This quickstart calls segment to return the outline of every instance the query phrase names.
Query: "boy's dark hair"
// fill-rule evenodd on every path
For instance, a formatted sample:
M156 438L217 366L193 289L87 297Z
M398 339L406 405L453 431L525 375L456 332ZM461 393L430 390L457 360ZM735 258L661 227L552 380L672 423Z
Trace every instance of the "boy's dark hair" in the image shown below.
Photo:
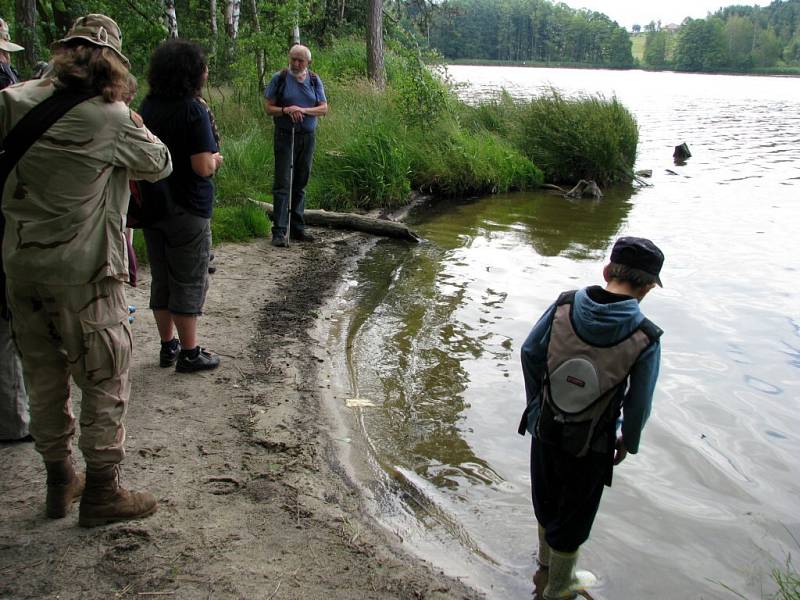
M200 46L190 41L178 39L172 39L163 43L154 51L150 61L148 76L149 90L149 95L167 98L191 98L196 96L202 87L204 74L207 67L207 60L204 52Z
M657 282L655 276L644 271L617 263L611 262L608 266L608 270L607 274L610 279L629 284L636 289L640 289Z

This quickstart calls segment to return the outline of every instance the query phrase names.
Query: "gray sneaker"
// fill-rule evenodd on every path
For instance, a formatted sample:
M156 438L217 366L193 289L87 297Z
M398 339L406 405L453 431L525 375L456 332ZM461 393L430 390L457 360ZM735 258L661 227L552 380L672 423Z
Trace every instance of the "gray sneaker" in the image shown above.
M179 354L175 368L176 372L189 373L206 370L211 370L217 368L220 363L219 357L198 346L197 348L188 350L182 348ZM196 351L196 356L191 355Z
M279 247L288 247L288 243L284 235L277 234L273 236L271 243L272 246Z

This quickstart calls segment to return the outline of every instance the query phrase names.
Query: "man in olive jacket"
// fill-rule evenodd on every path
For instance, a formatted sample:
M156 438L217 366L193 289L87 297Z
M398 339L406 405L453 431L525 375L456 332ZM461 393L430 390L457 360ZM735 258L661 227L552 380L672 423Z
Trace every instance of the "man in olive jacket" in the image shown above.
M120 31L114 20L102 15L88 15L77 20L66 37L55 44L52 77L12 86L0 93L0 137L4 138L25 114L56 91L56 83L67 89L92 89L97 95L71 109L29 148L9 175L3 190L2 207L5 218L3 257L14 336L19 350L29 394L31 417L30 429L47 470L46 516L62 518L82 493L79 524L86 527L148 515L156 511L156 498L148 492L132 492L120 487L118 466L124 457L124 421L130 388L129 371L132 343L124 286L129 274L125 231L130 179L160 180L172 171L171 159L166 146L145 128L140 118L121 101L127 89L128 61L121 52ZM86 479L74 471L71 444L76 430L70 395L70 376L82 390L79 443L87 466Z

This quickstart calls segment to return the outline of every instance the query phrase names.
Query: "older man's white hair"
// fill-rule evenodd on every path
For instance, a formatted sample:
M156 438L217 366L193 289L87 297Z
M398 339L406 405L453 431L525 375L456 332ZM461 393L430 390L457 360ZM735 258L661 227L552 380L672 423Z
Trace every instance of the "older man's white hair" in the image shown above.
M311 53L309 49L305 46L300 44L295 44L290 48L289 53L289 58L301 58L308 62L311 62Z

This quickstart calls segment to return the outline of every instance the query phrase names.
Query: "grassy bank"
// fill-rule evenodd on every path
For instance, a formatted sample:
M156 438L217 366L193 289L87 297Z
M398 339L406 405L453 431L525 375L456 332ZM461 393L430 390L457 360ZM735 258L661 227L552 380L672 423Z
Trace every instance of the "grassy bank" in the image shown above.
M536 188L546 181L572 184L581 178L591 178L604 185L625 181L634 161L638 131L631 115L615 101L601 98L564 99L555 92L529 102L514 101L508 95L474 107L459 101L449 86L412 51L395 44L386 54L388 86L379 91L366 80L365 48L360 41L342 40L318 53L313 66L323 80L331 113L319 121L313 173L305 194L308 207L342 211L393 208L406 204L412 189L440 196L469 196ZM264 115L260 90L246 81L227 88L212 88L207 93L221 132L225 164L216 177L216 205L212 226L214 241L238 240L269 235L269 221L248 203L249 198L270 202L273 172L272 121ZM136 251L143 251L141 236L136 236Z

